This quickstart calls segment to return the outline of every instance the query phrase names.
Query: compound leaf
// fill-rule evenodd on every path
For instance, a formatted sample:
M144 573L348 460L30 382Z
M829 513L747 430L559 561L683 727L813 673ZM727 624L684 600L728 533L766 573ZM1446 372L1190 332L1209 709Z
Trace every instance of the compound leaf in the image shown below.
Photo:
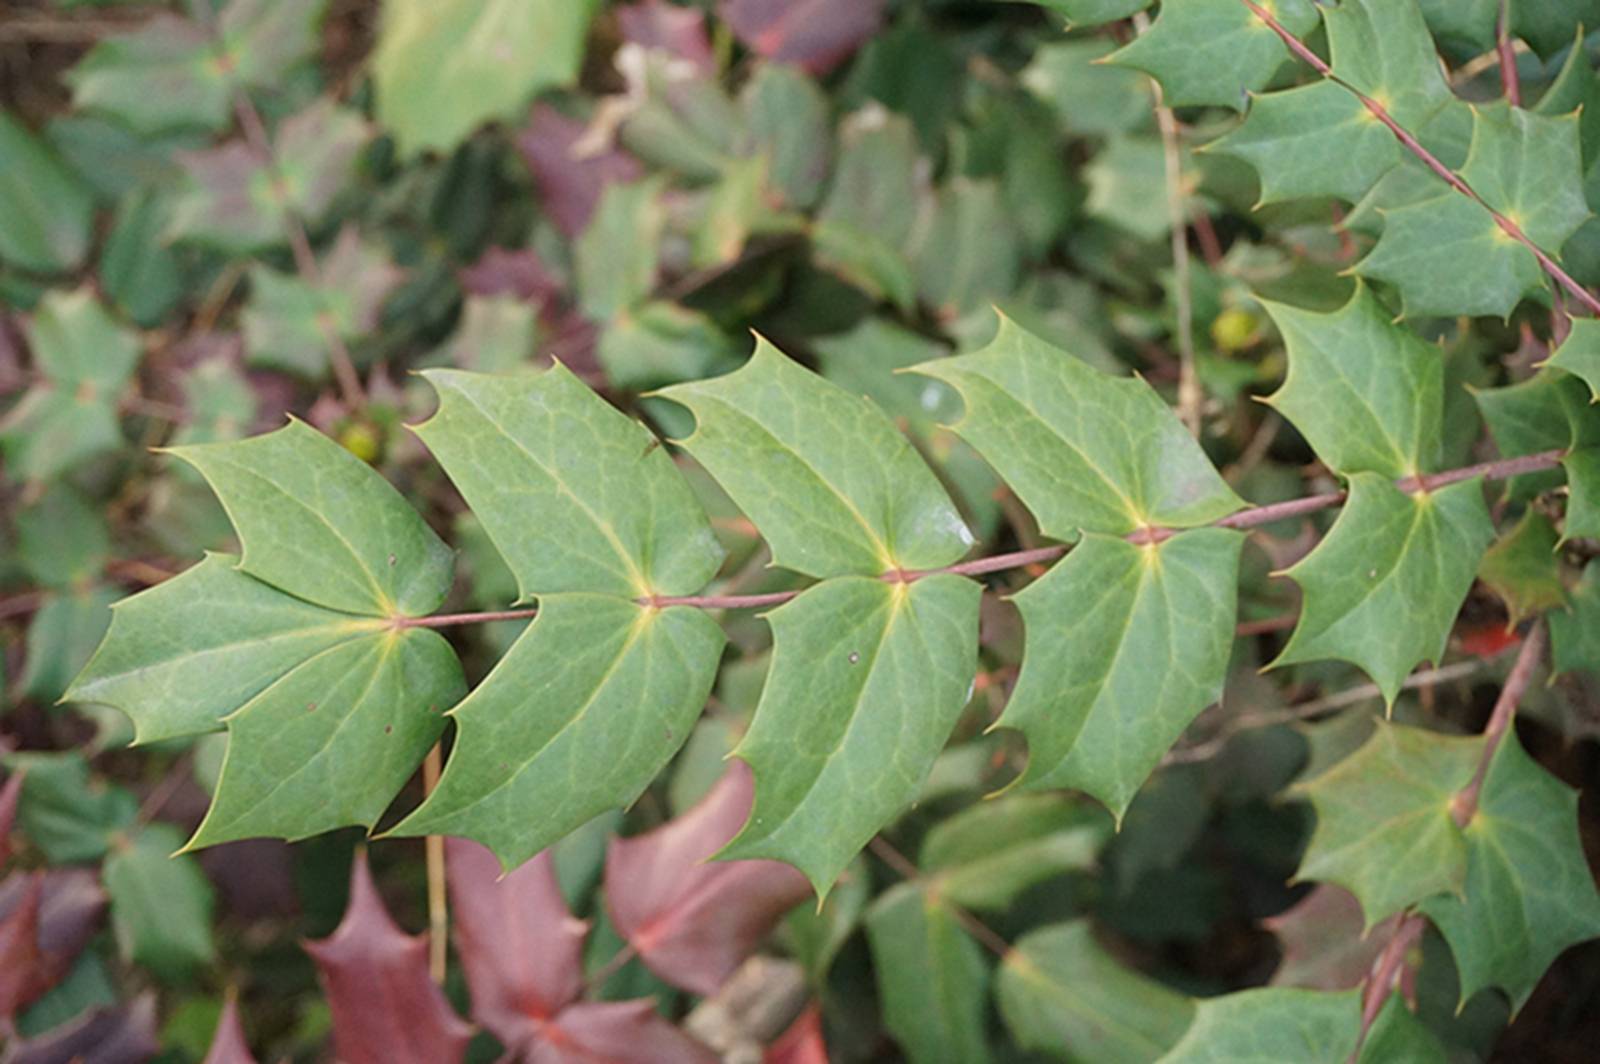
M1346 1064L1355 1053L1361 1033L1361 991L1330 992L1284 988L1263 988L1248 990L1198 1002L1193 1023L1172 1050L1160 1059L1160 1064L1276 1064L1291 1060L1305 1064Z
M1197 529L1183 532L1155 545L1137 546L1117 537L1088 535L1054 568L1015 597L1028 635L1022 673L998 724L1020 730L1028 739L1029 757L1023 785L1048 788L1071 787L1089 792L1119 817L1163 754L1201 710L1221 696L1233 636L1238 562L1244 536L1229 529Z
M1395 911L1436 893L1459 890L1467 872L1467 845L1451 814L1452 799L1471 779L1482 752L1483 738L1452 736L1380 721L1372 737L1355 753L1294 791L1311 802L1318 820L1296 878L1338 884L1357 896L1368 928Z
M1082 531L1124 534L1146 526L1185 527L1207 524L1243 506L1172 411L1144 381L1112 378L1044 341L1002 315L997 336L988 346L973 354L921 363L912 370L955 387L966 403L965 415L951 427L978 450L1028 506L1047 535L1070 542Z
M701 508L657 440L644 427L613 408L559 364L544 373L503 377L449 370L425 372L441 398L437 414L414 430L435 454L515 574L522 602L549 593L576 591L604 592L621 596L682 595L699 590L715 573L724 555Z
M1271 28L1237 0L1167 0L1151 27L1109 58L1111 62L1147 72L1161 84L1165 103L1171 106L1219 105L1243 111L1249 93L1263 88L1290 55L1288 49ZM1273 5L1278 21L1295 36L1307 33L1317 24L1316 7L1308 0L1279 0Z
M608 595L566 593L541 596L538 616L474 692L449 712L459 725L456 743L437 789L393 831L401 835L452 834L475 839L492 849L507 869L512 869L605 810L633 803L687 737L714 680L724 640L723 632L704 611L681 606L660 610Z
M1298 625L1273 666L1327 658L1349 661L1364 670L1379 687L1390 707L1407 674L1421 661L1439 662L1457 613L1470 588L1480 557L1494 535L1479 479L1475 479L1408 496L1386 477L1375 472L1351 475L1349 500L1330 531L1313 552L1286 572L1302 588L1303 605Z
M903 883L889 889L869 908L865 922L886 1027L914 1064L987 1064L991 1059L986 1029L986 998L990 972L978 946L960 926L954 913L935 891L916 883Z

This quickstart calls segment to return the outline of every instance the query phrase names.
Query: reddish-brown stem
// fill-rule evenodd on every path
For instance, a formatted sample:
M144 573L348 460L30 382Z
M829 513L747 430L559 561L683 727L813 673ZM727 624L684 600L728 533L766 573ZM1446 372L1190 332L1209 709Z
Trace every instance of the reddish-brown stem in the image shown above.
M940 899L956 919L975 939L998 957L1005 958L1011 953L1012 946L999 934L965 909L945 899ZM870 850L894 871L910 883L923 879L919 868L882 835L872 837L868 845Z
M1536 622L1526 637L1496 702L1484 733L1484 746L1472 779L1453 799L1451 805L1452 818L1458 827L1465 828L1472 820L1478 809L1482 788L1493 757L1511 726L1518 706L1543 658L1547 642L1546 629L1542 623Z
M1499 479L1552 468L1560 463L1565 451L1552 450L1530 455L1488 462L1428 475L1424 485L1416 478L1406 478L1396 483L1401 490L1412 494L1426 487L1431 490L1477 477ZM908 583L937 574L976 576L1055 561L1070 549L1065 545L1052 545L979 558L931 570L897 570L879 577L890 583ZM1329 492L1242 510L1212 523L1214 527L1241 529L1252 528L1338 506L1345 501L1346 492ZM780 605L800 595L804 588L748 595L658 596L635 599L641 605L657 607L686 606L708 609L740 609ZM393 620L396 627L444 627L469 623L532 618L537 612L535 606L523 609L447 614ZM1143 528L1124 537L1136 544L1156 544L1178 533L1176 529Z
M1500 0L1497 27L1497 48L1502 86L1505 98L1510 105L1516 107L1521 107L1521 93L1514 46L1509 30L1509 6L1506 0Z
M1501 230L1532 253L1545 271L1594 314L1600 315L1600 301L1559 266L1554 259L1528 237L1515 222L1492 207L1463 179L1435 156L1395 120L1381 104L1337 76L1329 65L1254 0L1240 0L1244 5L1279 37L1290 51L1325 77L1354 94L1366 109L1392 133L1406 149L1455 190L1473 201L1487 211Z
M1360 1037L1358 1041L1358 1050L1382 1008L1404 963L1406 954L1420 937L1425 926L1424 918L1415 914L1407 914L1398 923L1387 945L1375 963L1364 986Z

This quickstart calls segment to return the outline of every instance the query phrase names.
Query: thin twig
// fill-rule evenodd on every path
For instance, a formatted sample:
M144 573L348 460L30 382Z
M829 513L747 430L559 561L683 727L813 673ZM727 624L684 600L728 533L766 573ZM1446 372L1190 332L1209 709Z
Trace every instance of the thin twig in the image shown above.
M431 977L436 984L443 985L447 974L448 935L448 904L444 838L439 835L429 835L424 838L429 924L429 968ZM438 783L442 768L441 746L436 742L426 756L423 765L423 788L425 796L432 794Z
M1452 818L1458 827L1466 827L1477 812L1483 784L1496 751L1510 728L1517 708L1544 656L1547 639L1545 625L1536 621L1525 639L1494 707L1484 733L1484 747L1472 779L1453 799L1451 805Z
M997 956L1003 959L1011 953L1012 947L1004 938L964 908L941 896L939 900L977 941ZM876 835L869 841L869 849L881 860L908 882L920 882L924 879L919 869L882 835Z
M1521 107L1521 91L1515 51L1513 47L1509 24L1509 5L1507 0L1500 0L1497 24L1497 43L1496 47L1504 96L1508 103L1514 107Z
M1408 952L1420 937L1425 927L1425 920L1417 914L1409 913L1398 922L1388 943L1376 961L1364 985L1361 1027L1356 1053L1352 1054L1351 1061L1355 1060L1360 1047L1386 1001L1395 981L1403 966Z

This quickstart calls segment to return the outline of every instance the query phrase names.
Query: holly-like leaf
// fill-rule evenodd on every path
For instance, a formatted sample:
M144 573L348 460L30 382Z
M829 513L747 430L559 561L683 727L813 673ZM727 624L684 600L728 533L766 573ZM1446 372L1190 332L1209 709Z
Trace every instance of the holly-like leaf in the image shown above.
M644 300L655 289L661 239L667 216L663 198L664 182L658 177L630 183L614 183L605 185L589 223L574 245L575 282L583 311L593 320L601 323Z
M227 356L219 356L200 362L184 375L181 381L188 421L175 430L171 443L175 446L237 439L249 431L257 418L258 404L256 392Z
M1573 450L1600 445L1600 412L1590 405L1582 380L1558 368L1546 367L1529 379L1501 387L1472 391L1472 395L1502 456L1520 456L1550 450ZM1561 474L1553 470L1516 476L1506 483L1505 495L1514 500L1529 499L1560 484Z
M1475 479L1408 496L1383 475L1358 472L1350 477L1350 498L1329 533L1313 552L1286 572L1302 589L1303 605L1298 624L1273 666L1330 658L1348 661L1364 670L1379 687L1390 707L1408 673L1421 661L1440 662L1457 613L1469 590L1481 555L1494 534L1479 481Z
M452 711L459 735L438 787L424 803L393 830L400 835L451 834L476 839L494 851L507 869L513 868L605 810L633 803L688 736L714 680L725 636L704 611L687 607L657 609L608 595L561 593L541 596L538 616L480 685Z
M1347 890L1329 883L1320 884L1290 909L1262 922L1278 940L1282 958L1271 979L1271 985L1321 990L1344 990L1361 985L1401 919L1396 914L1367 929L1359 900Z
M1296 878L1337 884L1357 896L1368 928L1403 907L1440 892L1460 890L1467 873L1467 843L1452 817L1452 799L1471 779L1482 752L1482 736L1458 737L1382 722L1362 748L1313 780L1297 786L1294 792L1310 800L1318 820Z
M0 109L0 209L7 221L0 229L0 258L23 268L44 273L62 273L77 267L89 250L94 206L89 190L78 176L55 152L9 114Z
M231 995L226 998L209 1048L202 1064L257 1064L256 1058L251 1054L243 1030L236 998Z
M172 856L182 844L182 834L170 824L149 824L130 837L116 839L101 874L110 902L111 922L123 960L148 967L164 980L180 980L215 959L216 949L211 932L215 898L213 890L194 858Z
M1574 670L1582 670L1600 678L1600 561L1590 560L1578 583L1571 591L1567 608L1552 611L1548 616L1552 645L1553 672L1557 675Z
M1278 1064L1291 1060L1305 1064L1346 1064L1356 1052L1361 1032L1361 991L1329 992L1282 988L1263 988L1239 992L1198 1002L1192 1025L1170 1052L1160 1058L1161 1064Z
M372 64L378 121L392 132L401 155L410 156L426 150L450 151L486 120L514 118L538 92L574 81L582 61L586 35L597 4L592 0L400 0L385 7Z
M1088 921L1075 921L1034 930L1019 940L1003 960L996 982L996 996L1000 1013L1016 1040L1025 1048L1049 1052L1065 1060L1093 1060L1107 1064L1151 1064L1176 1044L1196 1013L1195 1006L1182 995L1118 963L1095 942Z
M394 922L385 907L368 868L364 851L358 851L352 872L349 903L343 919L331 936L304 944L318 969L332 1014L334 1051L343 1064L442 1064L463 1059L472 1028L455 1013L442 991L429 977L427 944L423 936L409 937Z
M243 549L238 569L300 598L332 610L371 617L420 616L440 605L452 581L452 553L394 488L350 452L297 419L278 431L246 440L171 448L170 452L197 468L210 484L232 520Z
M540 1041L525 1050L528 1058L541 1064L590 1064L602 1060L610 1064L719 1064L721 1057L671 1023L656 1010L653 1000L579 1003L569 1007L553 1021L545 1024Z
M697 428L682 444L715 478L759 528L771 547L774 563L810 575L822 577L937 568L957 561L972 544L972 537L935 475L872 400L855 396L794 363L765 340L758 340L755 354L742 369L722 377L672 386L659 394L691 409Z
M1443 188L1435 197L1388 211L1377 246L1356 266L1362 275L1393 284L1399 291L1406 316L1478 314L1508 317L1523 296L1542 290L1543 271L1533 253L1502 230L1487 208L1450 188ZM1514 222L1534 244L1548 250L1559 249L1590 215L1584 196L1577 114L1553 118L1501 105L1474 107L1471 147L1460 175L1489 206Z
M562 896L550 852L544 852L508 874L503 874L498 860L486 848L463 838L446 839L446 858L454 939L470 989L472 1016L506 1046L522 1045L536 1037L541 1024L578 998L583 990L582 950L589 925L571 915Z
M887 0L720 0L718 14L743 44L773 63L793 63L812 73L821 75L837 65L877 31L883 20Z
M1111 378L1002 317L997 335L988 346L973 354L921 363L913 371L948 383L962 395L967 412L952 428L976 448L1029 507L1046 535L1071 542L1083 531L1122 535L1148 526L1184 528L1208 524L1243 506L1174 414L1143 381Z
M1104 816L1087 806L1058 793L1010 796L978 804L937 824L928 834L918 859L930 891L964 908L1004 911L1028 887L1066 873L1091 869L1110 834Z
M1392 320L1367 287L1358 284L1352 298L1337 312L1321 313L1278 303L1262 303L1286 342L1289 366L1283 386L1266 400L1293 423L1328 467L1341 474L1376 473L1395 479L1435 469L1440 452L1443 399L1443 360L1438 350Z
M1119 20L1151 6L1152 0L1036 0L1040 5L1060 13L1072 27L1095 26Z
M773 929L784 914L811 893L807 880L788 865L770 861L707 861L735 835L750 813L754 784L748 766L735 761L714 788L694 808L652 832L630 839L613 839L606 855L606 904L616 930L632 945L645 965L666 981L700 995L711 996Z
M1168 0L1150 28L1112 56L1110 62L1145 71L1161 84L1165 103L1170 106L1218 105L1243 111L1249 93L1263 88L1290 54L1274 31L1237 0ZM1293 34L1303 35L1317 25L1316 7L1307 0L1279 0L1273 6L1278 21Z
M42 377L8 413L0 426L0 440L12 475L27 479L48 480L91 456L113 448L121 442L116 405L141 355L138 338L107 314L89 287L70 291L52 291L45 296L26 325L26 334L36 367Z
M1569 486L1561 537L1563 541L1576 538L1600 538L1600 446L1571 451L1561 462Z
M1480 563L1479 578L1506 603L1511 627L1525 617L1553 609L1565 604L1566 596L1560 575L1557 532L1547 517L1530 508L1516 525L1489 548Z
M1570 332L1544 364L1556 366L1582 379L1589 387L1592 401L1600 402L1600 319L1581 318L1572 320Z
M697 592L715 573L724 557L704 513L656 439L641 425L612 408L561 365L540 374L504 377L436 369L424 374L441 396L438 412L415 430L443 465L516 576L522 601L555 592L588 591L624 596L681 595ZM536 526L526 519L530 509L540 515Z
M1465 879L1451 892L1426 899L1420 906L1449 942L1461 977L1461 1002L1486 986L1497 986L1509 996L1514 1011L1521 1008L1550 964L1567 947L1600 935L1600 897L1578 833L1576 792L1541 768L1524 750L1514 731L1508 733L1492 757L1475 816L1465 828Z
M902 883L885 892L868 911L866 925L885 1025L913 1064L984 1064L992 1060L986 1029L986 998L990 972L978 946L960 926L955 915L936 892L916 883Z
M96 872L84 869L58 869L14 874L0 882L0 1017L12 1017L22 1007L40 999L68 977L80 955L100 929L107 899Z
M743 830L720 855L727 858L776 858L801 868L821 896L860 848L886 823L914 800L965 704L976 666L975 653L980 587L966 578L943 573L906 584L861 577L827 579L766 616L775 635L772 667L749 731L734 752L754 769L757 787L754 809Z
M1073 787L1095 796L1119 818L1165 752L1201 710L1221 696L1233 637L1238 562L1244 536L1226 529L1194 529L1153 545L1137 546L1117 537L1089 534L1052 570L1015 597L1028 635L1022 674L998 723L1021 730L1030 746L1024 785L1046 788Z

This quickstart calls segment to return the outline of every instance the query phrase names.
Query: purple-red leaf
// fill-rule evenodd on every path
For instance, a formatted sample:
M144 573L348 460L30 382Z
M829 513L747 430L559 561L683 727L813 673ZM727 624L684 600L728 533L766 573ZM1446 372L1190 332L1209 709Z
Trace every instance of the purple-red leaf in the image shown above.
M429 978L426 936L408 936L393 922L373 882L364 852L358 851L353 869L349 903L344 918L330 937L304 945L320 971L332 1015L336 1058L343 1064L437 1064L462 1060L472 1028L455 1013L437 985Z
M823 1032L821 1009L815 1004L808 1006L783 1034L763 1054L763 1064L829 1064Z
M19 874L8 878L0 887L0 1018L9 1018L37 995L38 975L41 960L38 942L39 916L44 876L41 871L26 875Z
M796 64L818 75L832 69L875 33L881 24L887 0L720 0L719 13L742 43L767 59Z
M577 1004L565 1010L553 1022L540 1025L538 1041L526 1048L524 1059L535 1064L718 1064L718 1056L657 1013L649 1000Z
M525 302L547 306L560 297L565 287L532 249L513 250L491 247L474 263L458 271L458 279L467 294L478 296L513 296Z
M716 61L706 32L704 14L697 9L664 3L659 0L644 0L639 3L618 7L617 14L623 38L628 42L645 48L665 51L692 64L698 74L709 77L716 73Z
M66 976L76 958L100 926L107 900L94 872L80 869L59 869L28 874L16 873L0 883L0 1017L9 1016L43 995Z
M156 1035L156 1002L153 994L144 994L127 1005L91 1010L66 1023L28 1040L14 1043L6 1060L8 1064L141 1064L161 1050Z
M698 994L709 995L735 970L788 910L811 894L806 877L785 863L763 860L708 862L737 832L750 814L754 782L747 763L734 761L713 789L697 805L682 816L643 836L611 842L606 864L606 899L614 924L651 970L667 981Z
M1270 981L1270 985L1336 991L1361 985L1385 944L1389 941L1400 918L1398 913L1375 925L1370 932L1363 933L1364 921L1361 907L1355 896L1340 886L1320 883L1293 907L1261 922L1278 938L1283 957Z
M251 1054L246 1041L238 1012L236 1000L230 996L225 1004L215 1032L214 1039L202 1064L257 1064L256 1058Z
M507 1046L528 1043L542 1022L550 1019L579 997L583 988L582 949L589 924L570 915L560 891L548 850L502 878L499 862L487 848L466 839L450 838L446 842L446 862L455 940L471 993L472 1016Z
M0 790L0 868L8 861L13 851L10 838L12 833L21 790L23 776L22 772L13 772Z
M609 183L634 181L643 176L643 168L635 157L609 146L591 151L581 144L587 126L545 104L533 107L528 125L517 137L517 145L532 174L545 213L563 234L574 239L586 228L604 187Z

